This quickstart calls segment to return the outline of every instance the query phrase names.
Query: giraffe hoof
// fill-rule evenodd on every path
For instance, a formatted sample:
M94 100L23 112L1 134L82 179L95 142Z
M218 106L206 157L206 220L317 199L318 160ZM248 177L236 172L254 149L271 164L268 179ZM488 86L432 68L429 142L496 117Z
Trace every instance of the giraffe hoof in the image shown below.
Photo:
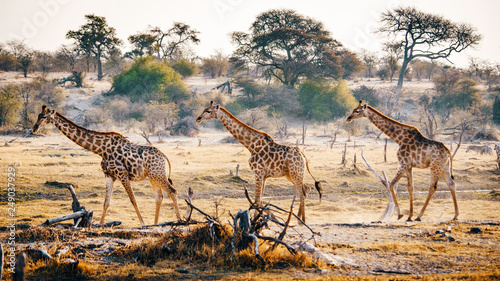
M407 220L407 222L412 222L413 220L409 217Z
M421 218L419 217L414 220L416 221L421 221Z
M404 216L400 214L399 216L398 214L398 220L402 218Z

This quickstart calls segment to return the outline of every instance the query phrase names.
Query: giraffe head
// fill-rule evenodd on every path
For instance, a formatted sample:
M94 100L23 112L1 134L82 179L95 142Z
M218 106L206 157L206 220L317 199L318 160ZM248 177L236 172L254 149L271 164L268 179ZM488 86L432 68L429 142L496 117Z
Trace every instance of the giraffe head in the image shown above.
M366 104L362 105L362 101L360 99L358 107L356 107L346 121L349 122L350 122L355 119L361 118L362 117L366 117L366 115L365 111L367 107L367 105Z
M217 113L220 107L220 105L215 105L214 106L213 101L211 101L209 107L206 108L202 113L196 120L197 123L201 123L202 121L211 119L217 117Z
M50 123L53 121L54 113L55 115L55 110L49 110L45 105L43 106L42 107L42 111L38 116L38 118L32 130L35 134L39 129L45 125L45 124Z

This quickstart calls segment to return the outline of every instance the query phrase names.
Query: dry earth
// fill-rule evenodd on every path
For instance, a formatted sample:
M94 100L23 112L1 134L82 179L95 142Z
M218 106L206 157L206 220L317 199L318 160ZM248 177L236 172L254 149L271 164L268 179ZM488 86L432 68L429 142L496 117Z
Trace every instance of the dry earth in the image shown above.
M398 166L396 155L397 145L389 141L387 163L383 161L383 140L376 140L372 137L356 137L348 141L346 136L340 136L331 150L327 144L335 127L325 127L309 128L306 144L300 146L308 157L311 169L316 178L324 180L324 196L320 204L316 191L311 192L306 205L307 225L320 234L312 236L310 230L294 221L284 240L289 244L305 240L314 245L323 253L333 255L344 262L341 266L328 266L323 263L310 267L296 267L289 265L269 268L249 267L224 268L213 267L208 263L162 260L153 265L143 265L132 259L119 258L116 253L148 239L152 241L171 231L171 227L139 229L136 215L122 186L116 184L110 209L106 217L106 221L122 221L121 225L112 230L94 230L77 231L49 228L51 233L39 239L30 235L29 230L19 230L16 245L19 249L44 246L51 255L66 246L83 249L84 255L79 256L92 271L77 278L121 280L126 279L148 280L235 279L251 280L274 279L418 279L500 279L500 172L496 169L495 156L464 152L467 144L462 145L453 161L454 172L457 185L460 214L458 221L449 221L453 216L453 204L444 182L440 181L438 190L427 209L422 222L396 221L394 215L388 223L374 223L384 210L388 201L387 191L366 167L359 156L361 152L377 172L385 171L390 179L395 174ZM71 213L71 198L67 190L52 186L46 182L65 182L72 183L83 206L94 211L94 220L100 219L104 197L104 178L100 168L100 157L84 150L64 137L57 131L52 129L39 136L19 139L7 146L0 147L0 169L5 172L0 181L6 187L8 167L16 167L16 222L35 226L48 219ZM183 199L189 186L195 191L194 204L209 213L215 214L215 202L219 202L218 211L222 222L228 222L230 214L249 207L243 191L246 186L253 195L253 177L248 165L249 152L241 145L220 142L230 134L224 131L203 128L198 138L166 138L163 143L153 143L169 157L172 164L172 178L179 193L181 213L186 209ZM284 179L271 179L266 183L265 200L286 209L290 207L295 191L294 187ZM149 181L132 183L145 223L152 223L154 216L154 202ZM428 170L414 170L415 198L416 213L420 211L427 194ZM31 260L27 279L44 279L44 265ZM170 200L165 196L160 215L160 221L173 221L175 218ZM403 212L407 216L409 203L404 177L397 192ZM0 204L0 226L9 225L8 207L3 189ZM295 145L299 137L299 127L290 129L291 136L278 142ZM138 134L128 133L127 137L139 144L146 143ZM340 164L343 145L347 144L347 165ZM239 179L233 177L236 164L240 164ZM8 141L18 136L1 136L0 141ZM0 240L5 242L8 232L0 232ZM88 90L81 97L96 98ZM264 231L270 235L275 235L276 227ZM203 220L202 216L195 214L194 219ZM355 154L357 158L356 168L353 162ZM313 183L307 175L306 182ZM69 273L68 279L76 278ZM443 233L453 237L452 241Z

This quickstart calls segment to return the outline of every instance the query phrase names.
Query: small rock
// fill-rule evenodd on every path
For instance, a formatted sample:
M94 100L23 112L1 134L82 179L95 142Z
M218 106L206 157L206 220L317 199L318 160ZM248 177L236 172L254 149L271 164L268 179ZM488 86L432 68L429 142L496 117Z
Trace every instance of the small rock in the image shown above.
M470 233L479 234L483 233L482 232L482 230L478 227L473 227L470 229Z

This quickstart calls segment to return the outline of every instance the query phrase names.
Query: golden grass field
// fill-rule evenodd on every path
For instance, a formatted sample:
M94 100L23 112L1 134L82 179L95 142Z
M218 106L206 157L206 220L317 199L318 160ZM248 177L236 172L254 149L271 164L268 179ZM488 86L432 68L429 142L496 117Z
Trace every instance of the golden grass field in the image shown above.
M454 214L451 197L444 182L440 180L438 191L430 202L421 222L405 222L409 206L405 177L400 182L398 198L405 217L397 222L395 214L388 223L373 224L384 210L388 201L388 193L375 176L367 170L360 156L361 150L370 164L379 174L384 170L390 179L395 175L398 165L396 155L397 145L389 141L387 162L383 162L383 139L377 141L372 138L354 138L349 143L346 136L340 136L332 149L326 146L330 136L323 135L323 128L309 128L305 146L300 146L308 158L313 176L323 181L324 196L320 204L316 191L312 190L306 204L307 224L320 235L309 241L324 252L348 260L349 264L342 266L331 266L313 260L281 263L265 268L253 265L215 266L208 261L160 259L152 265L145 265L130 258L116 258L123 248L146 247L170 231L170 227L157 228L132 238L126 247L115 246L116 250L104 256L89 253L82 259L77 273L67 273L61 264L54 262L30 262L28 276L33 279L54 278L60 271L76 278L120 280L124 279L149 280L234 279L251 280L274 279L332 279L339 280L412 279L421 278L432 280L473 278L477 280L500 279L500 195L499 190L500 174L496 166L494 155L478 155L474 152L465 153L466 144L462 144L453 162L460 213L458 221L450 221ZM0 149L0 163L2 172L14 165L16 174L16 222L37 225L48 219L71 213L71 197L67 189L56 188L45 183L53 181L72 183L83 207L94 210L94 222L99 220L104 199L104 176L100 168L101 157L81 148L53 129L47 129L43 135L20 139ZM222 222L226 222L240 209L248 209L249 205L244 196L244 186L254 195L253 177L247 162L250 154L242 145L222 143L221 139L229 135L227 131L204 130L197 138L168 138L154 145L168 156L172 165L172 179L177 190L182 215L186 209L185 196L188 186L194 190L194 205L209 213L215 213L215 202L219 202L218 211ZM121 184L116 183L106 221L121 221L122 225L113 230L89 230L76 234L70 230L57 235L56 243L46 244L51 254L66 243L73 243L93 237L123 237L115 232L138 231L139 224L136 214ZM268 180L263 200L288 209L296 190L285 178ZM141 212L146 224L152 224L154 217L154 200L149 181L131 183ZM417 215L426 197L428 188L428 170L414 169L415 211ZM290 243L311 238L310 232L293 220L294 226L283 240ZM176 220L171 202L166 195L160 213L160 222ZM7 203L3 199L0 208L0 225L8 225ZM40 234L41 239L33 238L18 242L19 247L44 242L48 237ZM435 231L448 229L456 241L450 241ZM145 144L145 140L136 134L126 134L134 143ZM346 166L340 163L344 143L348 145ZM295 145L297 135L277 142ZM235 180L229 171L233 173L238 163L240 180ZM472 227L481 228L481 234L469 232ZM6 186L7 176L6 171L1 181ZM194 213L194 219L203 220L201 215ZM355 153L357 157L356 168L352 165ZM313 184L312 180L307 174L306 183ZM277 256L290 256L285 250ZM10 140L12 136L5 136L1 139ZM19 235L29 235L23 230Z

